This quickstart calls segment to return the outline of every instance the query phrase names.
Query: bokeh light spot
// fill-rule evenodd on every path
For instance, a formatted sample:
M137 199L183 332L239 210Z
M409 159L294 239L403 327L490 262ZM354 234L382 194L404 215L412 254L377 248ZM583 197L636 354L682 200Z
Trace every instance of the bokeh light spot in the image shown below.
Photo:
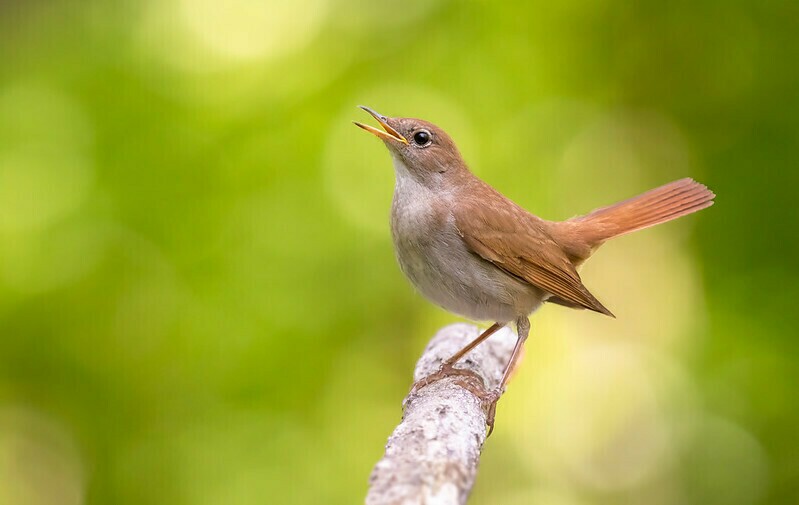
M264 62L278 59L309 44L319 31L326 15L328 0L274 0L267 2L251 0L236 0L229 2L215 2L211 0L156 0L146 4L140 31L140 43L162 61L182 71L205 72L228 68L232 65L251 62Z
M587 202L595 202L596 207L608 205L613 202L598 199L627 198L654 184L661 184L690 174L698 176L695 170L691 170L691 154L683 135L677 126L665 116L650 112L614 110L596 117L575 134L563 153L555 182L561 187L571 188L559 201L567 218L576 212L585 213L592 209L583 208Z
M232 59L247 59L278 56L307 42L317 31L326 9L327 0L271 0L267 2L254 0L237 0L222 2L211 0L179 0L182 17L190 31L216 53ZM298 12L304 13L298 16Z
M686 464L693 471L687 472L687 492L693 503L713 503L721 505L748 505L760 502L768 481L768 464L766 456L760 443L745 429L727 419L707 415L700 419L694 430L692 443L683 456Z
M88 223L73 222L58 227L48 233L16 235L15 240L0 244L0 281L20 293L35 294L51 290L77 280L92 269L102 257L109 237L106 228Z
M80 505L84 500L84 471L79 453L72 438L63 427L54 420L28 408L8 405L0 407L0 505Z
M91 140L89 124L77 105L66 96L53 89L30 83L19 83L0 90L0 184L0 233L14 232L41 229L76 208L86 196L93 178L93 169L88 150Z

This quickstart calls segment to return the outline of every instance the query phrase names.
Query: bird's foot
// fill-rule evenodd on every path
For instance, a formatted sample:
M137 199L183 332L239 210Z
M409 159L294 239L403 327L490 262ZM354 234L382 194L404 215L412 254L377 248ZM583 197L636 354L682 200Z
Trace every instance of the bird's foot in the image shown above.
M445 378L455 376L460 376L463 380L456 380L457 384L470 392L481 400L486 411L486 424L488 428L488 437L493 432L497 402L504 391L504 388L496 388L490 391L486 391L482 377L475 372L465 369L455 368L452 364L444 362L437 371L415 382L409 392L408 399L420 390L429 385Z
M462 381L458 381L458 384L471 391L476 395L481 397L486 394L482 388L483 380L479 374L470 370L457 368L452 364L444 362L437 371L415 382L409 392L409 396L417 392L423 388L446 377L457 376L463 377L467 380ZM476 380L477 384L473 384Z
M493 431L497 404L503 392L502 388L496 388L491 391L482 395L481 398L487 410L486 415L486 424L488 428L488 432L487 437L490 436Z

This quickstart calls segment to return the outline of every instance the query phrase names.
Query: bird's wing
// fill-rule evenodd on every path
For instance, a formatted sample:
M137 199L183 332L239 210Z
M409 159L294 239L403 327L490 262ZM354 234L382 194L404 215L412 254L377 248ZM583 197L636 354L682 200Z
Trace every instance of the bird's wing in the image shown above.
M468 247L475 253L510 274L549 293L567 305L593 310L613 317L612 313L597 300L583 284L575 267L561 248L547 232L546 222L530 214L520 207L504 201L491 205L494 197L487 200L463 199L452 210L459 233Z

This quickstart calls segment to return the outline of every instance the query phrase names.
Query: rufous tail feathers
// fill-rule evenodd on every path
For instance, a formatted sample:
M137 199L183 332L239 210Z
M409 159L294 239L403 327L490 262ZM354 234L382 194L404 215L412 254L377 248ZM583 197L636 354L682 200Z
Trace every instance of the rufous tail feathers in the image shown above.
M567 223L577 227L584 244L593 249L609 239L676 219L703 209L712 205L715 194L706 187L690 178L684 178L659 187L632 198L613 205L595 210L586 215L570 219Z

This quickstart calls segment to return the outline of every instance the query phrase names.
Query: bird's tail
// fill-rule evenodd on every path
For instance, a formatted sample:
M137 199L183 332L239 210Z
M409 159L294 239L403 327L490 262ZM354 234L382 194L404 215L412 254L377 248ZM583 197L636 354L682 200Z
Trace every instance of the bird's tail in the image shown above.
M594 249L609 239L682 217L713 205L715 194L706 187L690 178L685 178L664 185L627 200L593 211L586 215L573 218L567 221L572 229L577 228L579 233L573 234L581 237L585 245Z

